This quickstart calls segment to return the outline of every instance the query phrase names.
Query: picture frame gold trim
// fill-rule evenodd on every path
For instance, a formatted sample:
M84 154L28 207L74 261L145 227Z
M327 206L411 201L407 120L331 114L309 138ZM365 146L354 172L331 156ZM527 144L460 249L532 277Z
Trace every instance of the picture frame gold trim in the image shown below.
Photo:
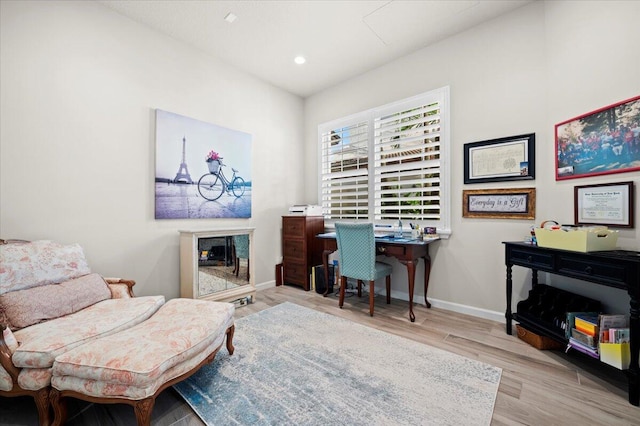
M574 187L574 223L577 225L599 225L622 228L634 228L634 182L631 181L612 183L584 185Z
M463 190L463 217L470 218L520 219L524 219L528 220L535 219L535 198L536 192L535 188L513 188L511 189L492 189L470 190Z

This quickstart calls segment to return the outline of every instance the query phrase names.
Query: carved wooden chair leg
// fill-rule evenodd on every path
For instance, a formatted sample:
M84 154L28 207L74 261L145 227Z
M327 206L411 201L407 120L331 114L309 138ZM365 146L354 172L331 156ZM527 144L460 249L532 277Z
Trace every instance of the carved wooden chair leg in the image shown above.
M51 423L51 406L49 393L50 391L48 386L37 391L34 397L38 413L40 426L49 426Z
M233 325L227 329L226 335L226 347L230 355L233 355L235 348L233 345L233 338L235 329L235 325Z
M67 412L66 400L60 395L60 391L54 388L53 387L49 393L54 415L52 426L61 426L66 422Z
M134 407L135 414L138 426L151 426L151 415L155 401L155 397L150 397L135 402Z

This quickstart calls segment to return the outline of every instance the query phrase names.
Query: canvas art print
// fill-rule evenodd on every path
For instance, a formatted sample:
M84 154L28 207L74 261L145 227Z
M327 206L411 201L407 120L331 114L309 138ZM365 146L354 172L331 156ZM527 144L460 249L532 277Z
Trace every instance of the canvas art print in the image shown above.
M627 100L557 124L555 129L556 147L556 180L560 180L615 173L627 172L640 170L640 95Z
M243 132L226 128L169 112L156 109L156 163L155 186L155 219L218 218L251 218L251 135Z

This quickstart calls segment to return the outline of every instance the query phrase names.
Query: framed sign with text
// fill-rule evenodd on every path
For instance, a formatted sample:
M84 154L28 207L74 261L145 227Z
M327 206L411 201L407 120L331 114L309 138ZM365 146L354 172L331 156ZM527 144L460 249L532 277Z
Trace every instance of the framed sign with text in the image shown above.
M533 180L535 176L535 133L527 134L483 141L464 144L464 184L517 180Z
M515 188L512 189L463 190L463 217L472 218L526 219L535 219L535 188Z
M633 181L625 182L591 185L578 186L574 187L574 220L576 225L602 225L614 227L634 228L634 185Z

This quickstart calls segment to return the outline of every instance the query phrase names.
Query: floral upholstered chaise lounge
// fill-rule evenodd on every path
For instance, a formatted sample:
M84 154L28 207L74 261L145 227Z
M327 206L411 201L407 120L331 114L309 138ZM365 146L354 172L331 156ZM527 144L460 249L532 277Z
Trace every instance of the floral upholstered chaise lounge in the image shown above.
M0 240L0 390L2 397L29 395L34 397L41 425L63 424L66 416L64 397L72 397L102 403L125 403L133 405L138 425L149 425L155 397L167 387L189 376L206 363L212 361L225 339L228 352L233 354L234 308L233 304L185 299L174 299L166 302L163 296L134 297L132 289L134 282L115 278L104 278L90 270L81 247L77 244L64 245L49 241L20 242L5 244Z

